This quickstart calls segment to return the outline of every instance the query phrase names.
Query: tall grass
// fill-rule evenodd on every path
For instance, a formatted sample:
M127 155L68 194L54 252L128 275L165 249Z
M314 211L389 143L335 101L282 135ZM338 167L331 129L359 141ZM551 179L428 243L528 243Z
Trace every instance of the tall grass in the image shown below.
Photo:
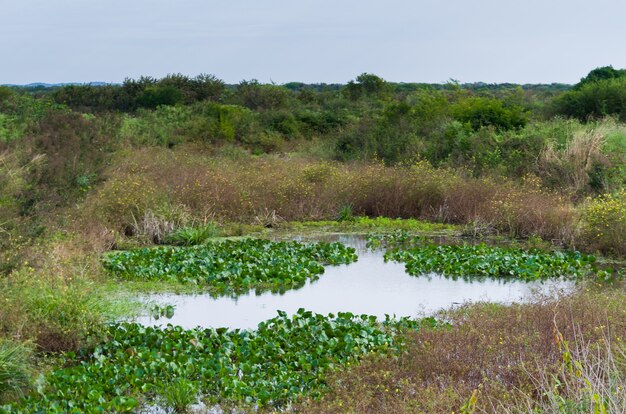
M607 120L607 121L576 130L572 134L571 138L564 143L550 141L541 154L537 162L536 171L546 184L555 187L578 194L584 194L592 192L611 191L624 185L623 176L624 163L626 155L618 149L610 147L626 133L624 127Z
M23 394L23 390L30 385L32 378L32 350L27 344L8 341L0 339L0 403L6 402L9 398L18 397Z
M285 220L325 220L338 218L345 206L350 205L355 215L415 218L451 223L486 222L497 231L519 237L534 235L559 241L570 241L576 218L572 204L565 198L555 193L542 189L538 180L531 177L521 182L498 178L475 178L451 169L434 168L424 161L405 166L388 166L378 163L352 163L346 164L269 156L249 157L244 161L212 157L188 147L171 150L156 148L134 151L115 163L116 167L108 171L106 182L87 198L79 213L83 216L83 227L97 222L121 234L136 226L136 217L145 217L148 211L161 212L162 220L174 222L166 217L182 211L191 219L201 220L206 217L212 217L219 221L239 221L252 223L268 211Z
M532 393L522 393L511 401L490 401L496 412L511 413L543 412L548 413L566 412L574 414L579 413L626 413L626 354L624 344L620 339L617 343L608 335L602 338L600 344L594 344L586 341L582 332L578 331L573 343L565 340L556 329L556 340L562 353L562 362L560 367L553 372L541 371L530 377L535 389Z

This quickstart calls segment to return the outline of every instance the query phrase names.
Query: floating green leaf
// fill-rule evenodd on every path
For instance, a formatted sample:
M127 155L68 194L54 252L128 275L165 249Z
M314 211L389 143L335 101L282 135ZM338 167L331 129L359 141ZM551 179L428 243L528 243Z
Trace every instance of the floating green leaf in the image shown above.
M260 239L218 241L191 247L178 247L166 246L111 253L104 258L103 263L108 272L122 279L135 280L157 280L204 285L217 294L241 294L253 289L259 292L269 290L277 292L300 287L308 280L315 279L324 272L324 265L346 264L357 260L355 250L340 243L321 243L305 244L294 241L275 242Z
M397 349L401 345L396 334L405 329L416 329L424 325L434 326L437 322L430 318L419 321L404 319L379 322L372 316L347 313L324 316L301 309L291 318L282 312L276 317L260 324L257 330L197 329L188 330L172 326L162 329L132 324L113 325L109 331L109 340L94 349L84 351L82 355L68 357L69 367L51 372L46 379L48 385L42 394L28 396L17 408L27 412L125 412L135 410L142 400L153 403L163 397L164 384L176 383L187 384L209 403L217 403L281 407L304 395L316 396L323 392L326 373L335 367L356 361L366 353Z

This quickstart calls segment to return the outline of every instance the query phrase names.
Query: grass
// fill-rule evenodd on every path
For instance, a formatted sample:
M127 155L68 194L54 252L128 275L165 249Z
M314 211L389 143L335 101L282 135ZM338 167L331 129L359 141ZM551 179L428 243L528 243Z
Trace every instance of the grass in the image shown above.
M189 246L201 244L210 239L220 236L220 229L215 223L208 223L207 224L198 226L188 227L184 227L177 229L165 236L164 243L169 244L183 246Z
M425 329L407 335L407 350L399 357L371 356L359 365L336 374L329 383L330 391L320 400L310 400L293 408L296 413L405 413L426 412L430 413L473 412L497 413L506 412L604 412L593 411L594 395L598 396L608 412L623 412L624 404L619 398L624 392L616 387L624 385L626 371L621 359L626 339L626 311L623 306L624 294L622 288L598 290L590 286L581 292L561 299L539 298L533 303L521 305L476 304L445 312L439 316L451 323L447 329ZM567 411L558 401L580 408ZM618 392L609 398L609 392Z
M94 227L94 221L120 234L128 233L135 223L134 217L144 217L147 210L159 212L162 222L175 223L182 216L199 219L210 217L219 222L257 223L265 227L280 227L294 221L305 222L336 219L345 205L351 205L352 216L368 216L381 221L377 223L358 218L355 225L364 227L389 226L412 227L417 224L387 222L375 217L390 217L443 223L450 225L481 221L486 223L502 234L520 237L536 235L548 240L571 242L577 222L575 208L567 198L542 188L539 181L530 178L521 183L501 178L473 178L453 169L437 169L424 162L392 167L374 163L344 164L268 156L252 157L245 163L222 158L210 158L183 146L172 150L153 148L132 151L115 162L116 168L108 173L109 179L95 191L89 193L81 210L79 223L84 227ZM351 227L354 221L346 220L340 226Z
M460 231L460 226L442 223L435 223L417 219L406 218L370 217L358 216L348 220L340 220L288 222L281 226L281 229L300 232L309 230L326 231L339 231L348 233L352 232L389 231L400 229L416 233L431 234L454 234Z
M199 391L196 384L183 378L179 378L167 383L163 384L158 392L163 400L163 406L167 408L170 412L178 414L188 412L190 406L198 401L198 397Z
M19 342L8 341L0 339L0 404L17 397L23 396L23 391L31 386L33 378L33 351L27 344Z

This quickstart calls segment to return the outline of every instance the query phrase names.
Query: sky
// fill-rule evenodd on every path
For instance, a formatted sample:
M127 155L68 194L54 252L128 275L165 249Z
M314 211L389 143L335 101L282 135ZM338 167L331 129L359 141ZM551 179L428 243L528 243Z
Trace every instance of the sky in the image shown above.
M373 73L389 81L442 83L452 79L462 82L574 83L595 67L610 65L626 69L626 23L626 2L618 0L379 0L123 0L0 0L0 84L42 82L121 82L124 78L145 75L161 77L169 73L181 73L192 76L202 73L212 74L230 84L252 79L264 82L344 83L364 72Z

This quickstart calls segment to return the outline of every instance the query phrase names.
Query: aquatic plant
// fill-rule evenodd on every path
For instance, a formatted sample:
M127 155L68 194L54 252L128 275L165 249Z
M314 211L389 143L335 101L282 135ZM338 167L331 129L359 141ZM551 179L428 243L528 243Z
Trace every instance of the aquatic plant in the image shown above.
M216 241L194 247L176 247L166 246L111 253L104 258L104 266L110 274L123 279L134 280L157 280L204 285L212 292L218 294L241 294L253 289L259 292L267 290L280 291L300 287L309 279L314 279L324 272L324 265L346 264L357 260L355 250L340 243L322 243L305 244L294 241L275 242L261 239L245 239Z
M378 321L372 316L343 313L325 316L300 309L292 318L280 311L277 317L260 323L257 330L197 329L188 330L170 325L163 329L142 326L137 324L122 324L109 327L109 340L78 355L67 354L69 367L54 371L47 375L45 392L22 399L18 408L28 412L125 412L134 410L143 403L165 398L168 404L181 408L190 402L192 391L196 391L209 404L223 403L240 405L281 407L304 395L317 396L324 390L326 374L336 367L351 364L367 353L392 351L401 347L399 332L405 329L417 329L424 325L435 326L437 322L432 317L419 321L406 319ZM178 384L175 389L163 396L163 384Z
M607 273L598 270L595 265L595 256L569 251L544 251L536 249L525 250L511 247L499 247L489 246L483 243L475 245L462 244L458 245L439 245L430 243L421 245L417 247L406 247L394 248L385 252L385 260L391 260L405 263L407 273L417 276L433 272L452 277L476 277L513 278L527 281L550 278L576 278L588 276L594 273Z

